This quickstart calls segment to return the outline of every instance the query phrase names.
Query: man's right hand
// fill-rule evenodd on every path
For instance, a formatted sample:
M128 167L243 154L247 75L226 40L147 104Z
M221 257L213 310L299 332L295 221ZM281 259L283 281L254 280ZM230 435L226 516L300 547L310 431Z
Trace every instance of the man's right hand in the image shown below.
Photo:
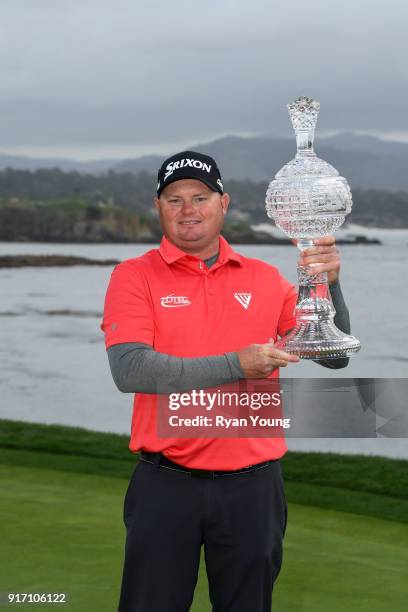
M266 378L276 367L286 367L288 363L296 363L300 360L298 356L289 354L278 348L271 342L266 344L253 344L237 352L241 367L246 378Z

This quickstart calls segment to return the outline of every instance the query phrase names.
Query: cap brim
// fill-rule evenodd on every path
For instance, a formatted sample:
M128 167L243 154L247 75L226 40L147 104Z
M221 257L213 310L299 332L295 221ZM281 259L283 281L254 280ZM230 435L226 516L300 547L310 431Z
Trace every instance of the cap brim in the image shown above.
M200 178L193 176L190 174L179 174L176 176L174 176L167 180L157 192L158 197L166 187L172 183L176 182L176 181L189 179L190 180L196 180L204 183L207 187L213 191L218 193L223 194L223 192L218 186L216 187L211 183L204 178Z

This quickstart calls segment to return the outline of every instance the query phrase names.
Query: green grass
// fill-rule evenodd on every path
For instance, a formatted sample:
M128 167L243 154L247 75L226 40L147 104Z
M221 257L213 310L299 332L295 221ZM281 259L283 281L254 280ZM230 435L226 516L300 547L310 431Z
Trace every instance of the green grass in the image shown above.
M2 592L68 592L70 597L69 608L78 612L111 612L117 604L123 556L124 528L122 521L122 503L128 480L121 478L26 467L0 466L3 493L0 502L2 525L7 525L2 541L0 556ZM285 558L282 573L277 583L275 595L276 610L318 612L350 610L364 612L403 611L408 593L405 580L408 563L408 526L400 523L294 504L290 504L288 529L285 540ZM201 612L210 610L203 564L192 611Z
M340 455L329 453L312 453L288 452L282 461L288 500L305 505L310 505L401 521L408 522L408 462L383 457ZM137 457L128 450L129 436L95 432L80 428L38 424L0 419L0 462L12 465L34 465L39 468L51 466L55 469L129 477ZM48 452L53 454L52 460L48 456Z
M324 510L290 503L288 528L285 540L285 552L283 568L277 584L274 612L341 612L345 611L360 612L401 612L406 609L408 590L406 581L408 562L408 526L399 523L334 511Z
M128 450L128 437L96 433L81 429L0 420L0 517L2 529L0 552L0 602L5 592L68 592L71 599L66 607L76 612L111 612L117 608L123 558L125 531L122 519L123 499L136 459ZM405 610L408 593L406 574L408 550L407 462L373 457L346 457L330 454L288 453L284 461L289 518L285 541L284 564L274 593L274 612L384 612ZM192 612L206 612L210 610L204 566L202 562ZM50 609L49 606L19 604L18 608Z

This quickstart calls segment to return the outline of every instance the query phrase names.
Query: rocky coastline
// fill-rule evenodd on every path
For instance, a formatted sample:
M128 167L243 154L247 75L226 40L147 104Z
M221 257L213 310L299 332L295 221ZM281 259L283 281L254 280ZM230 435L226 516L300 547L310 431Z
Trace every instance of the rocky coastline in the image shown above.
M116 266L121 260L111 259L95 259L70 255L54 254L45 255L37 254L18 254L14 255L0 255L0 268L46 267L94 266ZM259 245L263 244L278 245L293 245L289 239L280 239L267 234L263 234L251 240L252 236L242 236L234 240L229 240L234 244L240 244ZM358 235L350 239L340 239L335 242L340 245L366 245L373 244L382 245L378 239L368 239L367 237ZM256 231L252 234L258 234Z

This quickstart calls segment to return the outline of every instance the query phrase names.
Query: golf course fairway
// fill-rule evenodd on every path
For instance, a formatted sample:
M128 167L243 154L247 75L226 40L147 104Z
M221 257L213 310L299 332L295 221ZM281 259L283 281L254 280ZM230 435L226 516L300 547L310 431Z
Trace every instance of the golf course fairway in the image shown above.
M55 454L37 453L43 457L42 466L36 466L28 452L7 450L0 464L1 495L0 500L0 515L2 532L0 554L0 606L5 604L7 592L68 593L68 603L63 605L20 604L6 607L21 609L68 609L78 612L114 612L117 608L122 566L125 529L122 520L123 499L129 480L121 475L106 475L73 469L58 467L58 462L74 463L73 459ZM407 606L408 524L376 517L294 503L289 498L289 516L284 548L284 564L274 592L274 612L402 612ZM202 562L192 612L207 612L211 610L204 567Z

